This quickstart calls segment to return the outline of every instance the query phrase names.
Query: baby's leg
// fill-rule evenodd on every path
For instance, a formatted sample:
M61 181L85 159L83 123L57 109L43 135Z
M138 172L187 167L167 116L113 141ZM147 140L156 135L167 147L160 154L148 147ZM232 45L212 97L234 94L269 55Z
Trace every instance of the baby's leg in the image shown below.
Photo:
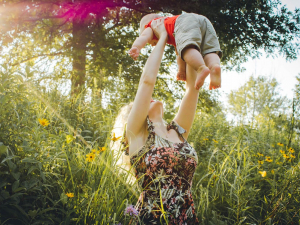
M186 64L181 58L178 54L177 57L177 63L178 67L177 80L187 81L186 80Z
M206 64L210 70L210 83L209 87L210 91L212 89L220 88L221 86L221 73L220 60L219 56L215 53L209 53L204 56L205 65Z
M197 76L195 84L195 88L198 90L203 86L205 78L209 75L210 71L208 67L206 67L205 63L201 54L197 49L191 48L186 48L183 52L183 58L187 64L197 71Z

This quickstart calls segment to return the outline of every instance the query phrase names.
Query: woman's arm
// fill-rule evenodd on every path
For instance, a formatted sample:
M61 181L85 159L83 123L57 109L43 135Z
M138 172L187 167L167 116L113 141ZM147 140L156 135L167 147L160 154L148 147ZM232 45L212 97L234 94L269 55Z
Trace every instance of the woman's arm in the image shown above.
M187 65L186 70L186 92L183 98L177 114L174 119L175 122L187 131L187 132L183 134L183 136L186 140L188 137L188 135L193 123L198 101L199 91L194 88L195 81L197 74L196 72L191 66Z
M130 138L135 138L144 130L141 128L145 128L146 123L146 119L150 105L150 103L156 80L163 54L165 45L167 40L167 33L165 29L163 24L163 20L156 20L152 22L152 26L156 28L156 26L160 28L160 37L156 46L148 58L146 63L141 77L140 82L131 112L130 111L129 117L127 122L126 137L130 143Z

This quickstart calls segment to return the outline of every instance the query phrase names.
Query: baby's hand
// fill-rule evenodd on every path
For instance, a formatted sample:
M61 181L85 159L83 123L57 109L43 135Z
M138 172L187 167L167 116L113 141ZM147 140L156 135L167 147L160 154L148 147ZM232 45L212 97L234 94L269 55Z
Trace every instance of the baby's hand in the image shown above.
M140 51L141 50L137 47L133 47L129 50L128 54L131 55L129 56L135 60L138 58Z

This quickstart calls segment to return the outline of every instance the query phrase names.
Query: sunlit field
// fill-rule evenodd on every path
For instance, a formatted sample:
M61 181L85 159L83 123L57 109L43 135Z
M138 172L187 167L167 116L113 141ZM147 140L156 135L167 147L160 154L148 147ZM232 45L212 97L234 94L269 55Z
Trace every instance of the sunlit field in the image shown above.
M121 138L115 135L112 130L117 111L110 110L109 106L103 110L95 96L92 101L83 101L62 96L58 91L42 92L38 85L34 85L31 81L2 68L1 73L1 103L6 106L1 108L1 125L0 129L1 141L1 173L0 218L1 224L127 224L136 213L129 208L137 201L140 191L136 185L128 182L128 174L133 171L120 173L121 169L116 163L113 152ZM189 140L196 150L199 158L199 162L193 182L192 191L198 217L205 224L298 224L300 194L299 133L295 129L295 124L300 122L288 114L276 115L271 113L258 115L253 119L252 124L235 123L227 122L223 111L213 109L209 112L198 111Z
M121 143L125 125L116 120L120 110L134 100L144 66L153 48L149 45L142 49L139 58L135 61L127 54L139 32L139 21L146 13L158 13L162 16L176 15L185 12L192 12L206 16L214 26L223 54L221 59L222 77L225 86L236 81L230 73L243 71L244 63L251 58L258 60L261 53L269 57L278 55L288 62L299 58L300 42L300 10L288 9L275 0L257 1L198 1L178 0L174 1L132 0L125 1L113 0L60 0L56 1L30 0L5 0L0 2L0 225L133 225L133 219L139 219L139 212L134 208L142 190L134 176L134 168L122 165L124 147ZM281 79L296 78L291 82L286 82L293 94L286 97L274 75L256 74L256 68L249 68L254 75L234 90L228 91L229 95L222 95L222 90L208 90L208 78L200 91L194 123L187 140L196 151L199 161L193 179L191 191L197 216L202 225L295 225L300 223L300 72L277 64L273 69L280 68ZM163 101L165 110L164 118L170 123L178 110L185 91L185 82L176 81L177 68L174 47L166 45L152 98ZM164 220L166 211L161 207L162 224L168 224Z

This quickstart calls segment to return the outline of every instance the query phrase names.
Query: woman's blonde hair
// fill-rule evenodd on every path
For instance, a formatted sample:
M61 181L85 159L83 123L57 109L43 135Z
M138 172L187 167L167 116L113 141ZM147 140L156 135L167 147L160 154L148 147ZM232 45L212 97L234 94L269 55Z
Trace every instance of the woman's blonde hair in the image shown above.
M111 141L110 146L110 148L113 152L114 158L116 161L116 165L120 170L121 173L128 173L127 183L128 182L133 184L136 180L131 170L130 158L129 156L125 154L124 147L122 142L124 141L123 138L125 138L125 133L126 125L130 111L131 111L133 105L133 101L120 109L120 111L115 120L114 126L112 131L115 135L117 137L121 137L119 136L123 137L116 141Z

